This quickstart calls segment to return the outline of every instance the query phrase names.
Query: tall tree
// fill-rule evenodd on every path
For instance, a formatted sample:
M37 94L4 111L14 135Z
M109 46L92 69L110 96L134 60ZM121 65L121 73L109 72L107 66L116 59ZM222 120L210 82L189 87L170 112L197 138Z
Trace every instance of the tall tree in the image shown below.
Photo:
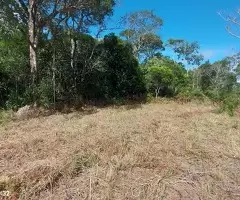
M29 4L27 8L27 6L24 2L23 0L20 0L20 2L25 9L27 13L24 14L28 14L28 31L29 49L29 56L31 72L33 76L33 82L35 82L35 79L37 75L37 55L38 37L38 33L40 26L38 29L39 24L38 20L37 1L35 0L29 0L28 4Z
M155 34L151 33L144 35L141 40L142 40L142 46L139 52L141 54L145 57L146 60L149 59L153 58L159 50L164 50L163 43L163 42L159 36Z
M229 64L229 62L226 58L225 60L219 61L212 64L208 62L200 66L199 69L201 73L201 77L200 81L201 87L204 90L212 89L218 96L220 92L225 91L231 91L236 83L236 75Z
M120 36L125 38L126 40L132 44L133 48L134 55L139 59L143 56L145 57L143 58L150 57L159 50L163 50L163 44L160 37L156 34L159 30L163 24L163 23L162 19L154 14L153 11L146 10L142 10L125 15L122 20L125 28L120 34Z
M197 42L194 42L190 43L184 40L180 39L170 39L169 38L167 47L168 46L176 53L179 60L183 61L187 61L188 64L193 65L200 65L201 61L203 60L203 56L200 54L199 53L200 46L199 45Z
M77 24L80 32L85 28L97 23L101 23L106 15L112 14L112 9L115 4L115 0L49 0L45 0L41 1L35 0L11 0L9 1L1 0L0 4L2 16L6 15L10 17L19 23L24 23L28 30L29 54L29 59L33 82L37 81L36 80L38 67L37 64L37 52L39 40L39 34L45 29L49 29L50 24L54 22L58 21L58 24L66 22L67 25L72 24Z
M167 95L176 95L179 91L180 88L186 85L186 70L180 65L167 57L162 56L160 57L156 57L155 55L155 57L147 61L147 62L143 70L145 70L147 86L149 91L154 93L156 97L160 94L164 96Z

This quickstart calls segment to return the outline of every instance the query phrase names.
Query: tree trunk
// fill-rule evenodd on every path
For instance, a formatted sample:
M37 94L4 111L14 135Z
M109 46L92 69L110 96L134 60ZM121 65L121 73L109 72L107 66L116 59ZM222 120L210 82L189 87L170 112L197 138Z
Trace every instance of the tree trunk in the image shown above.
M36 28L36 21L37 17L36 4L35 0L29 0L29 4L28 13L29 15L28 24L29 50L29 55L30 67L32 76L32 80L34 87L36 83L37 73L37 48L38 38Z
M159 95L160 89L162 87L157 87L155 90L155 99L157 100Z
M52 68L52 74L53 90L53 97L54 105L54 109L56 109L56 50L54 45L53 51L53 55ZM56 43L52 44L55 45L55 44Z
M74 86L74 97L76 102L77 100L77 79L76 75L75 62L75 57L76 53L77 43L76 39L71 36L71 67L73 71L73 75L74 81L73 79L74 83L73 82Z

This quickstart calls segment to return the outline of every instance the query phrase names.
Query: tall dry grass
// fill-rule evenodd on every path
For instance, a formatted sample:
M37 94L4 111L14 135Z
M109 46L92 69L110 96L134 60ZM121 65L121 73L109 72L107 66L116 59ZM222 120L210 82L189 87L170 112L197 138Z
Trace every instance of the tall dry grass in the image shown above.
M239 117L230 117L226 115L218 115L213 112L214 108L209 105L185 104L181 105L174 102L165 102L158 104L148 104L148 105L101 109L89 115L84 115L80 113L62 114L16 122L11 122L0 127L0 190L10 190L13 199L81 199L95 200L100 199L153 200L166 199L171 200L186 199L203 200L240 199L240 136Z

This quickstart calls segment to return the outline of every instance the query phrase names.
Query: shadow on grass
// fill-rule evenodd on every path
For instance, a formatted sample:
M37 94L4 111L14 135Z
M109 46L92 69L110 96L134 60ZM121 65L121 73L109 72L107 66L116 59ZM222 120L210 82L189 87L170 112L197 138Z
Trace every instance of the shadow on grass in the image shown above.
M54 108L46 108L31 106L25 106L29 108L25 109L27 110L23 109L24 111L21 115L17 115L17 113L13 114L12 120L23 120L41 117L47 117L52 115L63 114L67 115L73 113L77 116L81 116L82 117L87 115L91 115L96 113L101 109L106 108L121 109L130 110L137 109L141 109L142 105L146 103L146 101L142 100L123 100L119 101L87 101L83 103L82 102L73 104L69 103L57 103Z

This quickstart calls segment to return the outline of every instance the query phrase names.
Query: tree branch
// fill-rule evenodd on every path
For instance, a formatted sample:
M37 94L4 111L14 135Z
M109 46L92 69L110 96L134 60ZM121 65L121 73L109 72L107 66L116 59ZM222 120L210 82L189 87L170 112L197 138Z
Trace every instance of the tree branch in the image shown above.
M237 16L224 16L222 12L218 12L218 15L225 21L230 23L228 24L232 24L240 27L240 21L239 21ZM231 32L230 26L227 26L226 29L229 34L239 39L240 39L240 35L237 34L232 31ZM239 8L236 12L239 16L240 14L240 9Z
M227 32L231 35L239 39L240 39L240 35L238 35L232 32L229 27L226 27Z
M23 0L18 0L19 3L23 9L26 15L27 17L28 15L28 8L26 4L25 4Z

